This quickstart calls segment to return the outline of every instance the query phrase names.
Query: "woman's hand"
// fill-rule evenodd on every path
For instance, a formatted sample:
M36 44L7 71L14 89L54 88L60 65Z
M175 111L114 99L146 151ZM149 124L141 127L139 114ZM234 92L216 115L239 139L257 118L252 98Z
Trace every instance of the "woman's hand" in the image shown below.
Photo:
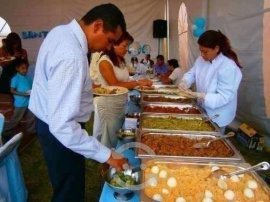
M152 86L153 82L150 80L146 79L142 79L137 81L140 86L150 86L148 87Z

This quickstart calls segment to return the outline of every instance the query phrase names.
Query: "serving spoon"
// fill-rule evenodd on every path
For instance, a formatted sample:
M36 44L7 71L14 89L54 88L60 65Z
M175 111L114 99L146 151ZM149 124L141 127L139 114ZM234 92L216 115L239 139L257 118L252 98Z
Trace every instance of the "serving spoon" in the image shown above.
M216 138L212 140L210 140L206 142L200 142L193 145L193 148L199 149L204 148L209 148L210 144L214 142L219 140L224 139L231 137L232 137L236 134L234 132L231 132L227 133L227 134L220 137Z
M231 176L236 175L240 175L251 171L268 170L270 168L270 164L267 162L262 162L260 163L255 165L248 168L239 170L232 172L229 173L221 169L216 170L212 172L209 176L209 177L213 177L212 176L219 179L222 178L230 177Z

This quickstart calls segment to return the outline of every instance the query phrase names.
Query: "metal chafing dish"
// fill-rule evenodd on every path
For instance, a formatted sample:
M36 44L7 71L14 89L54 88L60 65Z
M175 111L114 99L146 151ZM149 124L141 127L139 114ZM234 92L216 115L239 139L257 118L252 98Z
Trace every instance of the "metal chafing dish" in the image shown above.
M191 142L186 148L182 148L183 153L187 153L187 148L189 148L194 149L194 153L199 153L200 151L201 150L203 152L201 156L195 156L197 155L189 156L185 155L177 156L172 154L172 155L157 154L153 153L156 151L150 153L140 148L136 148L136 157L141 158L169 158L173 159L175 158L183 160L194 161L208 161L206 162L213 161L244 161L241 155L235 147L227 140L221 140L225 149L226 149L232 153L232 155L227 157L223 157L222 155L214 157L212 156L204 156L208 149L209 151L214 148L208 148L198 150L199 149L192 148L192 145L196 142L204 138L211 139L209 140L214 139L218 137L214 135L208 135L206 134L202 135L198 133L197 134L185 133L172 133L158 132L154 132L140 131L136 139L137 142L145 144L148 146L145 142L142 141L142 138L146 136L161 136L159 135L170 137L174 137L185 138L191 141ZM166 140L161 143L162 145L166 144ZM173 150L170 152L175 152L175 148L171 148ZM164 147L170 148L168 144ZM160 151L161 149L162 148L157 149ZM182 149L178 147L177 149ZM150 147L152 150L151 146ZM192 154L192 149L191 152Z
M185 114L204 114L204 113L203 109L200 108L194 104L187 104L167 103L143 103L141 107L141 112L146 113L162 113L160 114L168 113ZM166 108L176 108L180 111L178 112L166 112L150 111L152 112L145 111L145 107L155 108L156 107L161 108L159 107ZM193 112L190 112L189 109L193 110Z
M210 121L207 122L208 124L212 129L212 131L193 130L185 129L179 129L181 128L175 129L171 129L167 127L165 128L155 128L145 127L143 124L144 120L149 117L152 118L170 119L174 118L176 119L195 120L200 120L202 121L208 116L204 115L189 115L169 114L156 114L150 113L152 114L146 113L142 113L140 117L140 123L139 123L141 131L142 130L156 132L166 132L185 133L192 133L211 134L220 135L220 131L219 128L214 122Z
M186 96L174 95L156 94L152 94L142 93L141 98L141 104L148 103L169 103L167 104L176 103L195 103L195 99L184 97ZM155 99L162 99L165 101L158 100L160 101L155 101ZM151 100L147 101L146 100L147 98Z
M163 85L155 84L157 85L153 85L150 87L140 88L142 87L135 88L139 91L143 93L156 94L175 94L179 93L178 87L174 85Z
M223 201L270 201L270 188L262 178L254 171L244 174L244 176L238 176L239 182L235 182L230 178L226 178L225 181L227 189L221 186L225 183L219 183L219 179L213 177L209 179L209 176L214 169L242 170L251 166L247 163L225 162L212 162L208 163L198 162L190 162L160 159L154 160L144 159L142 162L144 169L142 172L141 184L143 185L140 194L140 202L146 202L153 201L153 196L148 196L151 194L160 195L163 202L172 201L176 201L177 197L181 196L190 201L202 201L205 196L205 191L210 190L215 200L218 201L217 196L221 197ZM171 171L169 177L168 175L166 186L168 183L169 178L176 178L176 186L172 188L168 188L160 183L160 171L166 169L164 168L172 169L176 171L180 169L182 170L176 173L183 172L183 178L175 173ZM259 186L253 191L254 197L248 199L245 195L244 189L249 187L247 181L254 179ZM225 192L228 190L235 192L235 196L233 200L229 200L225 198ZM157 173L152 173L153 166L158 167L158 169L154 169ZM203 188L196 189L192 188L197 185ZM163 189L168 190L168 195L164 194ZM195 170L194 169L199 171L199 173L195 172L191 172ZM151 187L151 183L157 185ZM150 178L155 179L157 180L150 180ZM206 173L199 174L204 171ZM149 188L153 190L147 191ZM242 197L239 199L239 194ZM219 190L219 193L216 191Z

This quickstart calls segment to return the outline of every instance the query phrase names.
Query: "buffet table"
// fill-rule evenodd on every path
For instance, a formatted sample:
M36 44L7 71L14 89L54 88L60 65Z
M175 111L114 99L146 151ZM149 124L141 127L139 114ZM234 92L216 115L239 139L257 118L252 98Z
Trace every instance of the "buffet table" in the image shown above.
M182 195L185 191L187 201L201 201L203 196L206 201L214 195L214 199L222 201L225 199L231 201L235 200L242 201L250 197L250 199L255 196L256 200L270 201L270 192L265 182L255 173L246 174L242 176L230 176L226 179L222 179L213 177L212 173L219 169L228 173L249 167L235 147L228 140L220 142L216 141L211 146L211 153L205 152L198 152L194 148L194 142L210 139L214 139L221 135L216 125L211 122L204 124L205 114L193 105L187 104L186 100L169 95L164 96L160 95L155 95L151 91L146 100L141 98L140 102L142 110L137 103L129 101L128 106L127 114L137 112L147 112L141 114L139 131L136 138L137 141L150 147L150 148L156 152L152 155L142 153L138 150L136 154L132 149L125 150L123 155L129 159L129 163L134 167L141 164L140 159L147 158L142 164L146 166L142 173L143 177L141 183L148 183L142 192L135 192L133 196L130 200L117 200L114 195L114 191L105 182L100 198L100 202L115 201L130 201L134 202L141 201L152 201L151 198L155 201L162 201L165 197L167 201L185 201ZM177 106L168 104L159 106L152 103L152 100L157 98L164 101L172 100L183 103ZM193 147L194 153L186 152L185 147L178 149L182 145ZM224 156L224 149L218 153L214 152L222 148L231 149L227 152L228 156ZM156 175L154 181L147 177L151 175ZM117 147L118 148L123 145L123 141L119 141ZM203 113L199 115L193 113L198 111ZM164 105L167 111L160 112L157 110L164 110ZM132 91L133 96L140 93ZM177 113L171 113L171 110L177 110ZM199 130L192 127L197 124ZM188 180L185 180L186 177L192 177ZM160 156L163 160L157 160ZM124 124L130 126L129 122ZM208 187L203 184L208 183ZM191 184L195 182L196 186ZM184 119L184 123L180 122ZM237 182L241 182L235 186ZM198 186L200 190L196 190Z

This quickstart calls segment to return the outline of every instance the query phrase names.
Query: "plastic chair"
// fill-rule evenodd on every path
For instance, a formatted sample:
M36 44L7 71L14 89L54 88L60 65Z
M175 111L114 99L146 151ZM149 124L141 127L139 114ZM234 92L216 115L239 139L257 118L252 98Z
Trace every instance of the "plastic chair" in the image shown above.
M22 138L22 133L19 133L9 140L7 143L0 147L0 200L7 202L26 202L27 200L27 189L26 189L19 160L17 154L17 149L19 145Z

